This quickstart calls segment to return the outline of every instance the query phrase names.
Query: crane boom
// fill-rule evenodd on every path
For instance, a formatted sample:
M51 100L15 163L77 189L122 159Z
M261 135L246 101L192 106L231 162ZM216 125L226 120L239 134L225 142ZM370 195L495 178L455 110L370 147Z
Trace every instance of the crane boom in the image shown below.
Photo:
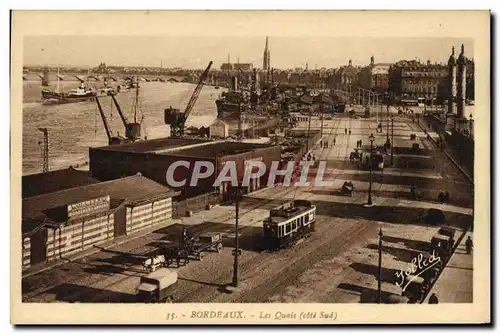
M111 94L112 99L116 107L123 124L126 129L128 128L128 120L123 113L120 106L117 101L114 94Z
M95 99L97 103L98 108L102 118L106 133L108 138L108 142L111 143L112 141L112 134L107 120L100 103L98 98L96 95Z
M204 84L204 80L208 77L208 74L213 62L211 61L210 61L207 67L201 76L197 85L186 107L184 114L184 119L187 120L198 98L202 88Z

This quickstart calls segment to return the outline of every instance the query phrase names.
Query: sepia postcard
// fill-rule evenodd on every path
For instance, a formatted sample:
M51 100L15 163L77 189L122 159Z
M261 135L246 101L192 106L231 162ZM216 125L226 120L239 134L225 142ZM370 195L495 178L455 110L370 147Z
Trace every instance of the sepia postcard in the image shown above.
M13 11L11 18L11 322L15 324L431 324L490 323L490 11L477 11Z

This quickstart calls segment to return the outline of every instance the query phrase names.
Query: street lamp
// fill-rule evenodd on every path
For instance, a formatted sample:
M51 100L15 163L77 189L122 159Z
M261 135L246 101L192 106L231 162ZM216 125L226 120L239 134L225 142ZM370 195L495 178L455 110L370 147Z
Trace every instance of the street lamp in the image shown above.
M391 143L389 137L389 103L387 106L387 123L386 140L386 146L388 149L391 145Z
M469 117L469 137L472 138L472 134L473 122L473 117L472 112Z
M393 156L394 150L393 152L394 144L394 115L392 115L391 117L392 129L391 134L392 140L391 138L392 143L391 148L391 166L393 165L394 161L393 159L394 155Z
M232 284L226 287L228 291L233 292L237 291L238 287L238 267L239 269L238 259L240 251L239 246L239 236L238 232L239 216L239 206L241 198L243 192L243 188L239 185L232 189L232 194L235 199L236 212L235 215L235 247L233 251L234 260L233 267L233 273Z
M370 170L370 174L368 198L368 204L367 202L366 206L369 207L373 206L372 197L371 198L372 185L372 181L373 153L373 143L375 139L375 138L372 133L369 138L370 142L370 158L369 162Z
M379 234L379 238L378 257L379 255L378 262L378 303L381 304L382 302L382 292L381 288L382 276L382 240L383 234L381 229L380 227Z

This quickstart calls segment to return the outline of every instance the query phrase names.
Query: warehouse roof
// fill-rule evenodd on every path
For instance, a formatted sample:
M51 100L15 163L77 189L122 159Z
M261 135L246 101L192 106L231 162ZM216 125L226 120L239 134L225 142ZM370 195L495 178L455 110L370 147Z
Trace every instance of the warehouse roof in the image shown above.
M211 145L207 146L197 147L181 149L171 153L173 155L180 156L199 157L203 157L212 158L218 156L222 156L235 155L239 154L253 151L257 149L267 148L272 147L272 145L255 143L239 142L225 141L220 142L215 142Z
M182 138L158 138L158 139L135 141L137 142L106 146L95 148L93 148L99 150L116 151L133 152L140 153L144 153L153 152L170 148L176 148L190 145L207 143L208 144L212 142L211 140L198 139Z
M22 198L26 198L76 187L98 183L99 181L89 176L89 172L77 170L71 167L69 168L42 173L22 176Z
M23 220L28 219L40 221L47 218L56 217L60 217L61 211L66 211L66 205L73 204L109 195L111 199L111 206L117 206L123 202L127 204L139 203L147 200L173 197L179 194L165 186L138 174L136 175L115 180L78 187L24 199L22 203Z

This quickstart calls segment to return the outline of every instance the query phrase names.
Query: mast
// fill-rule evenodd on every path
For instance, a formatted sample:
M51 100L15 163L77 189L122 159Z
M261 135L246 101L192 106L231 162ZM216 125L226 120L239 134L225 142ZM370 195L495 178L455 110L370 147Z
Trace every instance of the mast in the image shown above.
M59 93L60 91L60 77L59 79L60 72L58 67L57 72L57 81L56 92Z
M138 106L139 92L139 80L137 76L136 93L136 95L134 105L134 123L137 123L137 110Z
M227 69L228 79L228 91L231 91L231 86L230 69L230 54L228 54L228 65Z

